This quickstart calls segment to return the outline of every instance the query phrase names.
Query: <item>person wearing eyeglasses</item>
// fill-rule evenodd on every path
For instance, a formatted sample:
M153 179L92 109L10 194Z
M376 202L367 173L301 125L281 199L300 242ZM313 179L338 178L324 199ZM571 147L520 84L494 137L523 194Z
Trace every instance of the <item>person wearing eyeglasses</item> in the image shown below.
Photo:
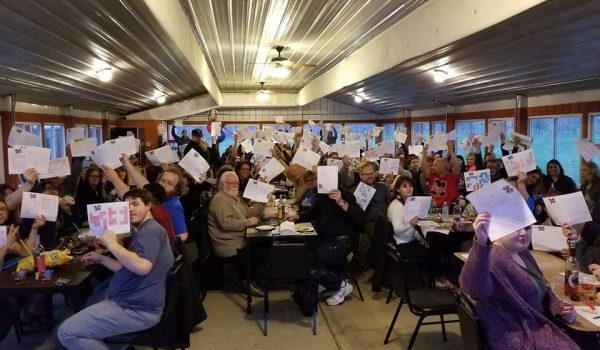
M80 213L83 219L87 221L87 205L90 204L103 203L107 201L107 198L104 192L102 180L103 176L102 170L98 167L92 166L87 169L84 175L83 181L80 181L77 188L75 200Z

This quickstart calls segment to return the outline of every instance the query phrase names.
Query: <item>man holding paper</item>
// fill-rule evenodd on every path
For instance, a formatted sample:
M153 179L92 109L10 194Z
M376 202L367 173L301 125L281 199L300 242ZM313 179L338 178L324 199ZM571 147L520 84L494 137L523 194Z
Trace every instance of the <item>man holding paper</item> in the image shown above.
M421 162L421 170L427 181L427 185L435 207L440 208L445 202L449 205L459 196L460 168L460 163L453 150L454 148L451 141L448 141L448 153L451 165L451 172L449 169L448 160L441 158L435 159L431 168L427 164L427 145L424 146Z
M83 261L90 264L101 264L115 273L106 291L106 298L102 298L103 290L97 290L98 296L92 296L89 300L103 300L77 313L62 323L58 330L58 338L61 344L68 349L103 349L107 347L103 339L116 335L135 332L150 328L160 321L165 301L167 275L174 259L165 229L154 220L150 213L151 194L142 189L134 189L125 194L125 199L129 204L129 211L133 232L131 240L127 248L120 245L114 232L107 231L98 238L99 242L106 247L115 258L102 255L94 251L83 256Z

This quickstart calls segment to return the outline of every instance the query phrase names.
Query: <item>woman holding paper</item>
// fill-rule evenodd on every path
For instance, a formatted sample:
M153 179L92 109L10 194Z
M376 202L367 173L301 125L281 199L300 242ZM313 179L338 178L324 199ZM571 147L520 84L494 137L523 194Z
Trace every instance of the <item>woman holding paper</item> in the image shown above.
M503 237L492 243L489 238L491 215L486 212L478 215L473 225L476 238L460 277L461 289L476 302L485 349L581 349L578 345L563 332L547 315L555 316L569 323L573 323L577 314L571 304L559 300L549 287L539 267L528 250L531 239L531 227L522 228Z
M79 211L84 219L87 220L87 205L106 202L106 198L104 194L102 179L103 173L101 169L97 167L89 167L86 171L84 175L83 181L80 181L76 193L76 201Z
M388 219L393 227L393 237L395 241L397 249L402 256L408 259L423 258L430 258L437 262L434 266L434 275L436 279L435 284L437 288L447 289L455 287L443 276L444 269L441 263L441 257L434 254L430 251L428 243L422 235L417 231L418 217L414 217L408 220L404 216L404 206L408 197L412 197L414 189L411 178L403 176L401 176L394 182L393 189L395 197L389 205L387 212Z

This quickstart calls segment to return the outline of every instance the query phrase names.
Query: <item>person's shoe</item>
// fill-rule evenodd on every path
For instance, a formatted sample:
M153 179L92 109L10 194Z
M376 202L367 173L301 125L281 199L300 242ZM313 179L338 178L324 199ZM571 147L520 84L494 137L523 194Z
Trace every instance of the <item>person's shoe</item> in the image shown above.
M264 291L253 282L251 282L250 285L250 294L254 297L264 297Z
M337 291L330 297L326 300L327 305L334 306L338 305L344 302L346 296L348 296L353 290L353 286L347 281L343 281L339 290Z

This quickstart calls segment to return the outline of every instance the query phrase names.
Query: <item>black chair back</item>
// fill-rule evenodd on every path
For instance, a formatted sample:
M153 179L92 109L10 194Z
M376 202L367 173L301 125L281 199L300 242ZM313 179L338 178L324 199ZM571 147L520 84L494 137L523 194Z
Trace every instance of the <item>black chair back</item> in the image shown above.
M432 260L426 259L403 259L402 257L393 244L388 244L387 249L386 248L389 259L389 268L392 287L393 291L405 302L410 305L412 304L409 291L416 290L425 289L429 286L420 279L416 280L413 278L409 278L410 272L415 270L424 271L429 276L431 273L430 265Z
M269 280L291 281L304 280L308 280L311 267L312 257L305 241L294 238L277 237L273 239L270 247L268 272L267 276Z
M456 297L457 307L460 323L461 337L463 344L463 349L468 350L479 350L484 349L482 336L479 325L479 321L474 304L470 298L465 294L461 292L458 292Z

